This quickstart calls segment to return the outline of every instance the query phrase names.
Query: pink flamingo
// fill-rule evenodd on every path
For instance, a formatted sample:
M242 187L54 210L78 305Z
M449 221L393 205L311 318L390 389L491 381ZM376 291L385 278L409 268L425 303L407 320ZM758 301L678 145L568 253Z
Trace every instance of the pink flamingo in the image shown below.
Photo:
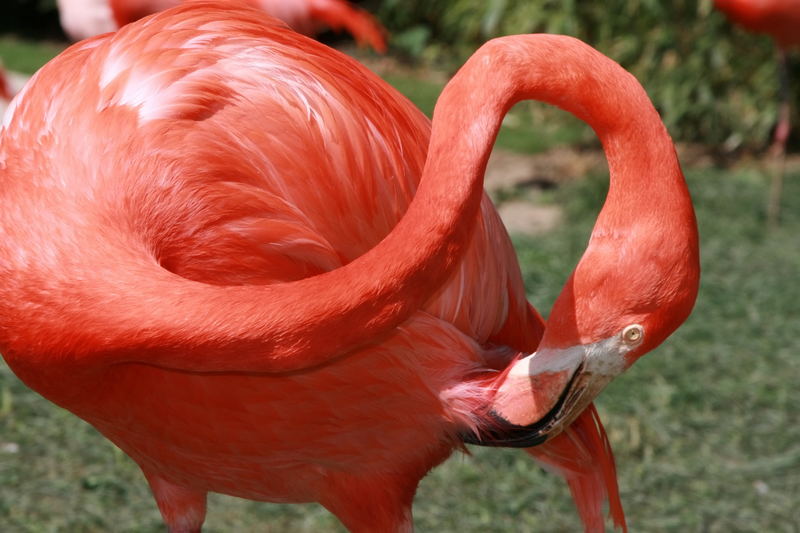
M2 117L6 109L10 103L12 97L11 90L9 84L7 80L5 71L0 64L0 117Z
M7 75L5 70L0 63L0 99L9 102L12 97L10 85L7 79Z
M779 63L780 93L780 104L779 119L774 136L772 151L783 154L790 131L790 94L788 76L787 52L791 47L800 46L800 0L715 0L715 7L726 14L731 20L752 32L769 34L777 44Z
M686 319L696 299L699 273L697 232L692 205L671 140L640 84L617 64L574 38L546 35L514 36L491 41L476 52L443 90L431 124L411 103L353 60L291 31L251 9L197 2L163 12L110 34L76 44L43 68L11 106L0 136L0 233L0 350L15 373L33 389L91 423L139 464L171 532L200 531L209 490L267 502L320 502L353 531L410 531L412 498L420 478L465 443L523 447L566 477L588 531L603 531L602 503L608 497L614 522L625 528L611 449L591 401L605 384L662 341ZM553 307L547 326L527 302L511 243L481 184L487 160L504 113L520 99L538 99L562 107L591 124L604 144L612 173L608 195L584 255Z
M344 29L354 36L360 44L367 44L377 51L382 53L386 51L385 31L378 21L367 12L354 6L346 0L244 0L249 4L283 21L296 31L308 35L314 35L326 27L338 31ZM76 41L88 38L103 33L115 31L125 25L143 17L178 5L189 0L57 0L62 26L70 38Z
M732 21L753 32L768 34L776 41L778 55L779 91L779 104L778 119L770 152L778 159L778 166L772 177L767 208L767 217L769 225L777 225L780 211L780 199L782 195L786 146L791 128L791 97L788 62L788 50L793 47L800 46L800 0L715 0L715 7L726 14Z

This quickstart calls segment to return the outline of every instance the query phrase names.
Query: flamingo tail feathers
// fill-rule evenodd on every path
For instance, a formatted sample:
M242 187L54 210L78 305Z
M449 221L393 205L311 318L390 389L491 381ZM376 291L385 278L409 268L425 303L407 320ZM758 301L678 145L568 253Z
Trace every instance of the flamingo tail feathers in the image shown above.
M601 533L605 531L604 519L602 511L603 501L608 501L609 513L616 527L627 533L627 526L618 488L615 463L612 450L602 423L593 403L570 426L556 437L537 447L525 450L548 470L556 473L566 480L578 511L587 533Z
M386 31L374 17L365 11L353 6L342 0L313 0L310 4L310 14L315 20L319 20L335 31L346 30L355 38L360 45L367 44L380 53L385 53L387 48L385 35Z

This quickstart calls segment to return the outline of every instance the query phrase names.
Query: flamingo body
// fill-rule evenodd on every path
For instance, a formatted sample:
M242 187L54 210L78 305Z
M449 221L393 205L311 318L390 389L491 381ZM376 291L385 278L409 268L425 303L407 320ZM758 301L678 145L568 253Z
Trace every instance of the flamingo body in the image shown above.
M784 49L800 45L800 0L715 0L716 8L723 12L733 21L752 32L768 34Z
M665 338L689 314L697 289L697 236L691 204L668 136L640 86L620 67L582 43L564 37L524 36L487 44L442 93L433 126L407 100L355 62L250 9L196 1L73 46L40 71L11 105L0 134L0 196L7 208L0 212L0 350L15 373L32 388L91 423L140 464L171 531L199 531L209 491L274 502L321 502L354 531L403 531L411 528L410 504L419 479L473 434L502 445L502 418L526 401L547 412L547 431L521 443L545 443L529 452L567 478L588 531L603 530L601 502L609 497L615 522L624 527L611 450L590 399L598 392L591 361L571 379L566 411L549 407L563 394L558 387L521 387L522 395L502 388L523 381L517 371L527 352L579 342L610 343L626 367ZM593 256L654 230L647 268L606 295L600 262L587 279L579 265L570 284L586 317L565 319L566 296L558 299L552 320L566 331L547 335L541 316L528 304L510 241L480 182L504 110L525 97L551 100L591 122L608 148L613 187L588 252ZM638 186L655 194L642 221L630 221L632 192L618 183L635 183L641 173L659 175ZM582 294L614 308L613 294L623 294L622 308L596 321ZM646 332L646 343L622 341L615 331L632 320ZM626 97L596 101L596 84L614 80ZM566 366L551 366L532 383L558 383ZM654 140L642 153L630 154L642 135ZM611 269L639 267L629 254ZM498 72L505 85L497 89L483 79ZM578 78L588 91L567 96Z

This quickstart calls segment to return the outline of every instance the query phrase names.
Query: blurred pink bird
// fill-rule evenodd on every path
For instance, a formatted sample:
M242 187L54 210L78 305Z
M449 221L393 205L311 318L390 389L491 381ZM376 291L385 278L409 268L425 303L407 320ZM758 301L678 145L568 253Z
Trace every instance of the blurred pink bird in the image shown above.
M800 0L715 0L715 7L725 13L731 20L752 32L767 34L775 40L778 52L779 98L778 118L770 151L778 160L778 165L772 176L767 207L767 221L770 226L778 223L783 185L786 146L791 130L791 90L789 77L788 52L790 48L800 46Z
M800 46L800 0L715 0L715 7L724 13L733 21L751 32L767 34L773 38L777 44L779 60L780 98L779 118L775 131L772 152L783 154L790 131L790 119L791 111L787 53L790 48Z
M12 97L10 85L9 81L8 81L6 72L1 63L0 66L0 102L5 102L6 104L10 101Z
M354 6L346 0L243 0L248 4L283 21L293 29L306 35L312 36L326 28L337 31L346 30L362 45L368 45L382 54L386 51L385 30L375 18L365 11ZM75 41L85 39L103 33L114 31L127 24L146 16L192 0L57 0L62 27L69 37ZM224 5L227 0L218 0Z

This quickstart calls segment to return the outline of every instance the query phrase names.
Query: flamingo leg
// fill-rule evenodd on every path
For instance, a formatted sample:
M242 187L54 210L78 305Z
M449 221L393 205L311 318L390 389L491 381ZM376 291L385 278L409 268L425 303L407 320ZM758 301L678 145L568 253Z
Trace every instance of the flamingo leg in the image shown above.
M184 488L171 483L156 475L143 470L155 499L163 519L168 528L169 533L200 533L206 515L206 493Z
M778 120L774 134L773 142L770 151L776 155L784 153L791 126L790 119L791 109L790 98L791 96L789 78L788 57L787 51L779 47L778 52L779 97L779 103Z
M776 226L779 220L785 162L786 145L789 135L791 126L790 121L791 110L788 62L788 55L785 49L778 48L779 97L779 106L778 119L770 152L774 160L771 179L767 209L767 220L769 226Z

